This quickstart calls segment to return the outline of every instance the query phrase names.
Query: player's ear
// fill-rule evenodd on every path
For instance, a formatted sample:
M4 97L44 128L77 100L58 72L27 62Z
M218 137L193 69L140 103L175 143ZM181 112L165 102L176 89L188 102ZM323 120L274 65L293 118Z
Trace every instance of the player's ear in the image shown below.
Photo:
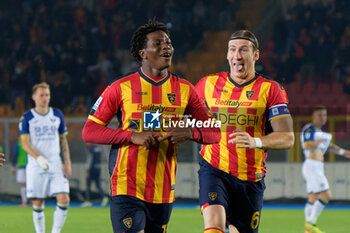
M145 60L147 57L145 51L145 49L143 49L139 51L139 56L143 59L141 60Z
M254 53L254 61L257 61L258 60L260 55L259 50L256 50Z

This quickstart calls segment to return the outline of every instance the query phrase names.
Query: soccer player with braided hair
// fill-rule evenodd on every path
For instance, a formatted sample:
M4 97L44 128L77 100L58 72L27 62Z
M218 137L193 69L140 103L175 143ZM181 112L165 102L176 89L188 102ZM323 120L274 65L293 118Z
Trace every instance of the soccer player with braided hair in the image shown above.
M170 216L174 199L176 163L177 165L177 146L186 140L192 140L204 144L217 143L220 139L220 129L213 127L204 128L194 127L167 127L169 122L178 122L186 118L180 116L190 116L197 121L206 121L215 119L197 94L192 84L167 71L171 64L174 49L171 43L168 28L162 23L150 19L147 24L140 27L134 32L131 42L131 53L140 64L140 68L133 72L111 82L93 106L83 130L83 138L86 142L112 145L109 158L109 168L112 194L111 199L111 219L114 233L162 233L166 232L167 226ZM106 127L115 115L120 125L118 129L113 129Z

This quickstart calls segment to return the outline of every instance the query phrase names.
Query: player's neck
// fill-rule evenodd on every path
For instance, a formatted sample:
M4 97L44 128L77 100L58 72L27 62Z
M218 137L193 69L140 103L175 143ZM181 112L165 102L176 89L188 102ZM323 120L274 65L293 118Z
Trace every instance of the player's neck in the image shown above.
M317 128L321 129L322 127L322 125L314 123L313 121L312 124L312 125Z
M146 66L142 66L142 71L149 76L154 77L158 77L162 78L166 76L168 72L168 70L166 69L160 70Z
M48 113L49 109L49 107L43 107L37 106L34 108L36 112L42 115L46 115Z
M249 81L255 77L255 73L253 72L254 73L249 73L247 76L243 77L237 77L235 76L231 73L230 75L232 79L236 82L240 84L243 84Z

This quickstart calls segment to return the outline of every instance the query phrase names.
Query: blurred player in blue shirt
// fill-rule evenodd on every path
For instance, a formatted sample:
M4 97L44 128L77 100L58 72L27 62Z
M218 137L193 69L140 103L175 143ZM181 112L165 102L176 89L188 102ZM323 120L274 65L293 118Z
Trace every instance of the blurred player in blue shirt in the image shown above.
M27 198L31 199L33 210L33 222L37 233L45 233L45 218L44 214L45 198L50 197L56 197L57 201L57 205L53 219L52 233L59 233L65 221L67 213L67 209L70 201L69 196L69 184L68 180L71 176L71 163L68 142L66 136L68 134L64 119L63 114L60 110L49 107L50 99L50 88L47 83L43 82L33 86L33 91L32 98L35 103L35 107L25 112L22 116L19 123L19 131L23 148L28 154L28 162L26 168L26 188ZM63 165L60 155L61 151L64 157L64 163Z
M306 183L306 187L308 195L308 201L305 206L305 233L323 233L316 225L317 219L323 210L325 206L331 199L331 193L329 189L329 185L324 170L324 155L328 148L338 155L350 158L350 151L342 148L334 144L331 144L332 136L331 134L326 132L321 129L327 121L327 111L325 106L318 105L314 107L312 115L312 121L304 126L301 132L300 137L302 147L305 158L302 169L303 176Z

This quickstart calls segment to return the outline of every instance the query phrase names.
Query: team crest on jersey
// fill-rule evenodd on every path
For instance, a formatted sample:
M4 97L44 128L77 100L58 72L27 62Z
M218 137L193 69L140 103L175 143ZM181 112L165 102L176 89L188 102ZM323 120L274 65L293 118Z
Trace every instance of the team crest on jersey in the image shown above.
M176 98L176 94L172 93L169 93L167 94L169 102L172 104L174 103Z
M246 91L246 97L249 99L254 95L255 91Z
M123 219L123 222L125 226L129 229L132 227L132 218L130 217L128 218Z
M209 198L213 201L216 200L217 196L217 192L209 192L208 194Z

